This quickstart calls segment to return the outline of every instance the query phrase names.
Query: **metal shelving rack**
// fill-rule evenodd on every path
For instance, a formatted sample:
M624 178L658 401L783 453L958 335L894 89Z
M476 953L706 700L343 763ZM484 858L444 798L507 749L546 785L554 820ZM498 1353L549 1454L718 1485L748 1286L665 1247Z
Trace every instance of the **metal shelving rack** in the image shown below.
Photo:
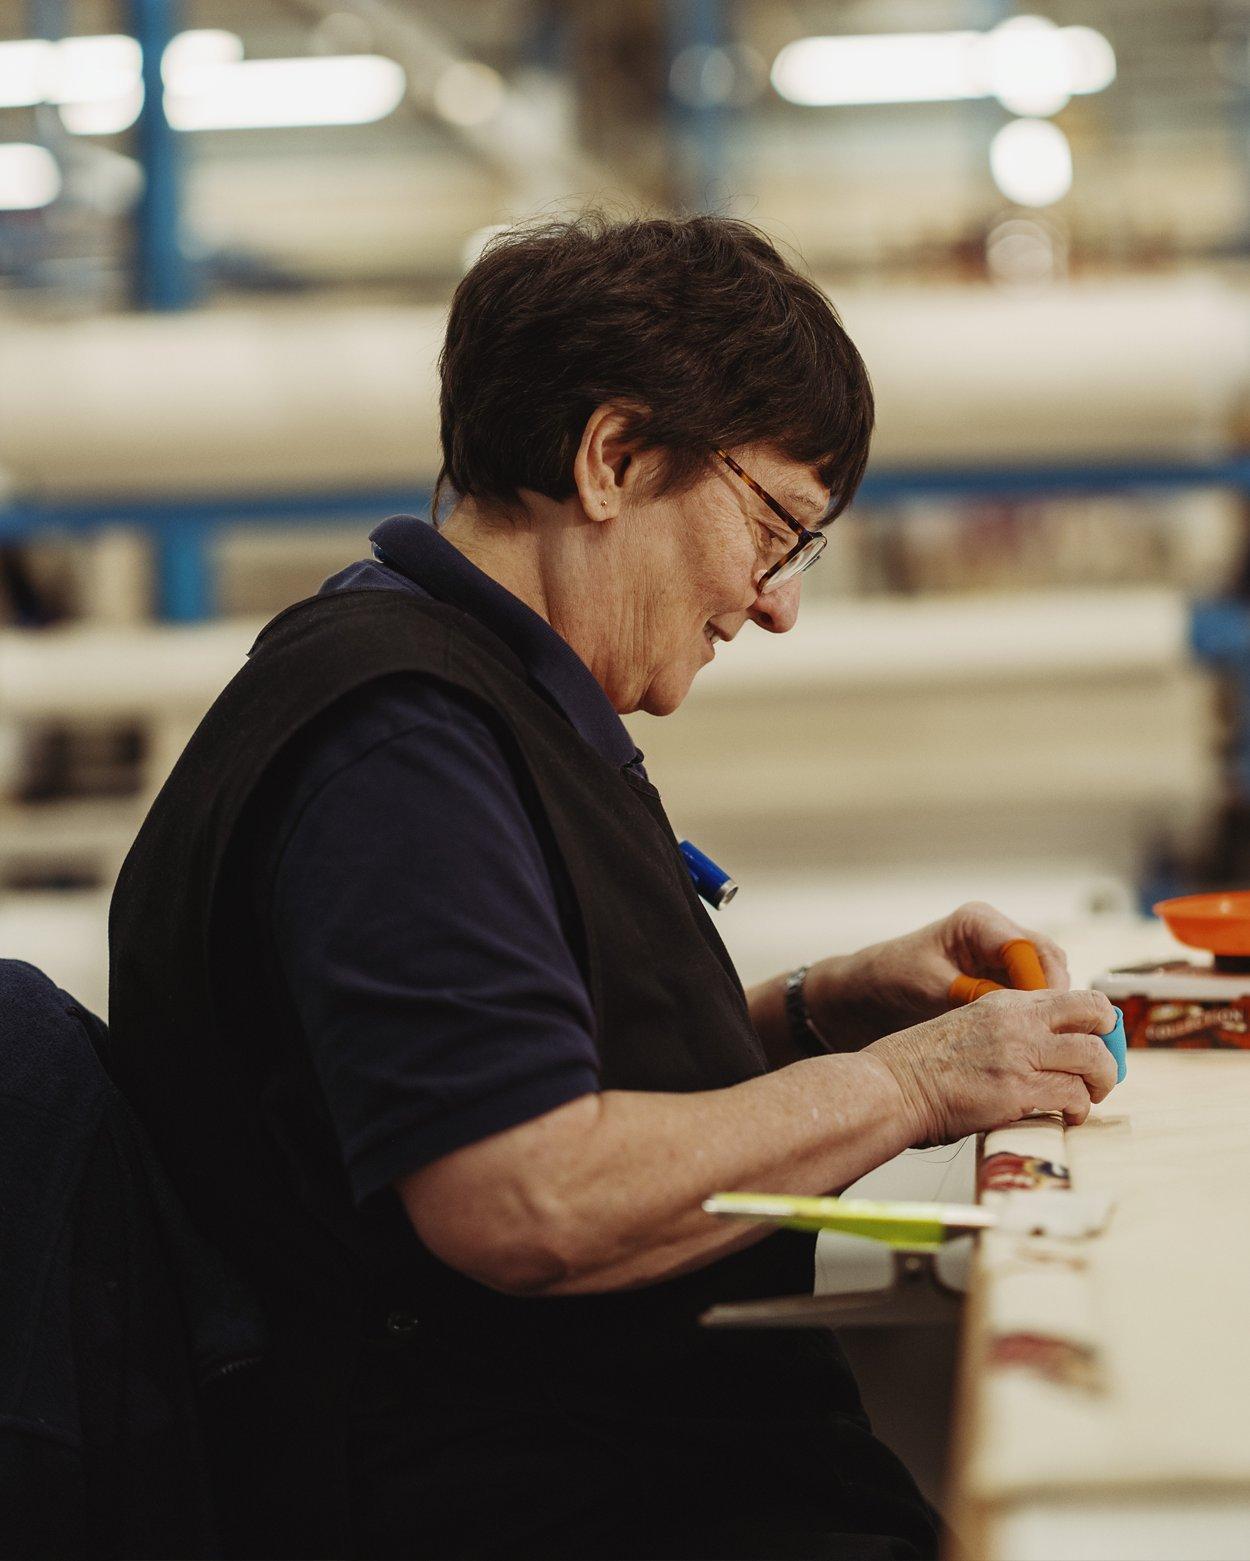
M156 565L156 613L164 622L189 623L212 618L216 609L214 542L223 531L238 525L292 526L355 520L367 525L393 512L427 513L430 494L417 486L336 492L213 495L137 501L59 502L20 496L0 504L0 540L13 541L51 535L84 535L107 526L125 525L143 531L153 548ZM164 49L181 26L181 0L129 0L130 27L143 46L145 101L135 135L146 187L134 223L133 299L138 308L158 310L183 309L196 301L198 277L181 232L181 148L163 110L160 65ZM871 471L861 490L861 502L888 504L908 499L1002 499L1222 487L1250 497L1250 453L1226 458L1173 464L1127 463ZM1231 777L1235 795L1250 802L1250 602L1227 599L1194 603L1190 638L1195 656L1227 673L1235 693L1236 736ZM677 113L673 128L694 166L691 177L705 197L713 193L721 174L719 117L714 110ZM667 0L671 47L721 41L722 8L710 0ZM32 31L49 37L60 15L59 0L28 0Z

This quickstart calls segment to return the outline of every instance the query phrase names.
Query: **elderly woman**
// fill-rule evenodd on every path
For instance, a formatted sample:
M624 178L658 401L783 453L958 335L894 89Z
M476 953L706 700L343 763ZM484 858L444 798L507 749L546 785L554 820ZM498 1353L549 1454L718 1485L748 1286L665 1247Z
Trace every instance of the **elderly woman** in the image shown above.
M948 1140L1044 1108L1078 1122L1113 1083L1105 999L1069 991L1062 953L1036 934L1051 987L945 1012L955 971L996 974L996 950L1022 928L978 904L908 937L787 973L745 994L690 879L621 713L676 711L698 671L748 626L783 634L797 621L801 579L864 472L873 410L865 367L825 298L749 226L706 216L684 221L570 222L505 235L484 254L455 294L441 366L443 476L455 503L438 529L401 516L373 532L374 554L274 621L193 738L138 837L114 899L112 1016L117 1070L195 1218L260 1294L272 1334L267 1358L205 1386L230 1549L244 1554L390 1556L921 1556L935 1549L935 1520L901 1465L872 1435L843 1355L824 1333L704 1333L696 1318L710 1302L811 1289L811 1239L720 1225L699 1210L708 1194L737 1187L814 1194L840 1188L910 1145ZM784 755L777 756L777 807L787 807Z

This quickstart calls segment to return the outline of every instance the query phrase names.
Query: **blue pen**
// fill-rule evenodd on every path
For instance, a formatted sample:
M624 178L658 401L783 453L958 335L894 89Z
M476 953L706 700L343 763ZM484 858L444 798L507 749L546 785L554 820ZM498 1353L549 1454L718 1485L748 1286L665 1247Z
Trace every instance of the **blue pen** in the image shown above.
M713 908L720 909L729 903L738 892L738 885L722 868L689 841L680 841L679 847L697 892Z

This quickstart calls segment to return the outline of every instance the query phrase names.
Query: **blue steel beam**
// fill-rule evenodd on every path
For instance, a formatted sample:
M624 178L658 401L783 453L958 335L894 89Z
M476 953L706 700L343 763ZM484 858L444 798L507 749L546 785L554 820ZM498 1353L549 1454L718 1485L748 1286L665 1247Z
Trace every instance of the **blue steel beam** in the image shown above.
M670 123L676 140L683 170L686 201L701 211L720 209L729 194L727 145L728 113L723 105L705 101L684 103L672 92L671 80L667 85ZM687 49L708 50L723 48L727 37L724 0L667 0L665 10L667 25L668 65L670 73L675 60Z
M176 518L204 524L253 522L275 524L403 510L424 512L430 501L430 489L415 483L409 486L289 493L206 494L193 497L134 498L123 496L91 501L19 499L0 505L0 535L15 535L46 529L65 531L88 530L104 524L132 524L147 529ZM978 468L901 468L869 471L856 502L887 503L910 497L1040 496L1077 492L1100 493L1140 489L1191 489L1197 487L1229 487L1250 492L1250 454L1198 462Z
M0 506L0 541L43 535L85 535L106 526L126 525L146 533L155 551L156 616L168 622L197 622L212 617L216 611L215 544L218 533L232 526L255 525L282 528L341 523L355 518L368 525L391 513L428 514L432 494L420 487L307 495L254 495L209 497L168 502L116 500L85 503L24 500Z
M122 498L85 502L20 499L0 505L0 539L15 539L41 533L87 533L106 525L131 525L149 534L158 549L159 613L183 621L210 613L213 591L208 579L192 584L197 569L206 573L211 569L211 535L219 529L237 525L283 526L376 519L393 512L428 513L430 492L416 485L411 487L289 494L211 495L163 500ZM1039 497L1062 494L1227 486L1250 494L1250 455L1192 463L1140 463L1096 466L886 470L869 473L860 491L860 502L889 504L910 498Z
M887 469L868 472L859 491L859 498L871 502L887 503L914 497L985 498L1040 497L1081 493L1093 494L1142 489L1180 490L1201 487L1227 487L1250 492L1250 454L1192 462L1124 463L966 468Z
M144 174L144 188L134 218L133 300L139 308L162 311L188 307L195 299L194 274L184 246L182 231L182 148L177 132L170 126L165 110L162 74L163 54L180 25L180 0L128 0L132 30L141 45L144 101L136 128L137 152Z
M217 585L214 546L217 528L183 519L174 519L165 523L153 537L153 559L156 596L162 618L169 622L188 623L207 621L218 614Z
M27 499L0 505L0 538L10 538L42 532L87 533L104 526L128 525L155 535L168 524L185 523L211 528L245 524L282 526L337 522L354 517L379 519L390 513L426 513L432 493L419 485L410 487L305 493L223 495L165 499L130 499L123 497L97 501L51 501Z

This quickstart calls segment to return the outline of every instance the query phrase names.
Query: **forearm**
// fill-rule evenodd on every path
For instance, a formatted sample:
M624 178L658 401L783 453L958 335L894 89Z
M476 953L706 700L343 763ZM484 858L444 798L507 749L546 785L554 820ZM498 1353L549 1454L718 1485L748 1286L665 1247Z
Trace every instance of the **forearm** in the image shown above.
M747 1190L821 1194L844 1187L908 1146L911 1130L899 1089L888 1069L873 1057L829 1057L806 1060L732 1089L685 1097L609 1093L600 1097L600 1128L586 1185L597 1189L594 1197L576 1208L575 1249L585 1255L583 1272L570 1274L551 1294L615 1288L651 1281L704 1263L762 1237L769 1228L736 1229L713 1220L700 1210L704 1199L720 1191ZM612 1174L628 1155L633 1175Z
M726 1189L820 1194L846 1185L906 1147L916 1131L898 1084L879 1058L864 1056L814 1058L729 1089L686 1095L610 1092L585 1098L462 1153L474 1156L472 1183L438 1183L456 1168L454 1155L419 1174L419 1208L405 1195L420 1234L445 1260L501 1288L553 1295L609 1290L643 1284L704 1264L767 1233L765 1228L727 1226L701 1212L703 1199ZM466 1206L478 1222L472 1252L460 1248ZM475 1269L474 1252L485 1254L491 1270Z

